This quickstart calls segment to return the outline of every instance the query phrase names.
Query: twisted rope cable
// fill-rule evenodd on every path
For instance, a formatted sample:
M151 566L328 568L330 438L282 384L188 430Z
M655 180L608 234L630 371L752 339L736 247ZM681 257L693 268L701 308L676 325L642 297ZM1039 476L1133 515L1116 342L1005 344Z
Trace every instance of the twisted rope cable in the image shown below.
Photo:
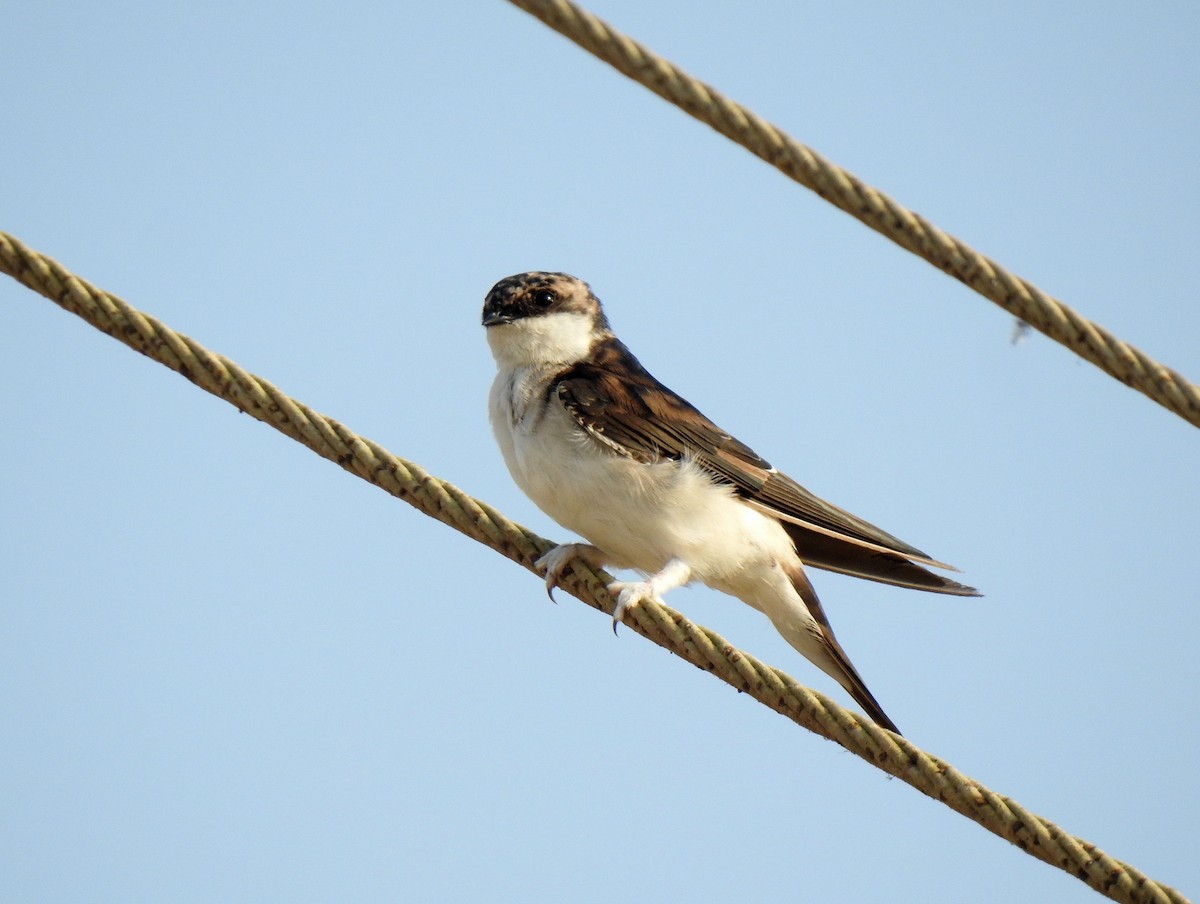
M568 0L509 0L614 68L748 150L832 204L969 287L1127 385L1139 391L1196 426L1200 426L1200 387L1046 293L858 178L747 109Z
M105 293L6 233L0 232L0 270L121 342L185 376L191 382L306 446L317 454L535 572L534 561L554 545L457 488L281 392L276 387L112 295ZM781 714L941 802L1037 858L1070 873L1115 901L1187 904L1184 896L969 778L945 762L770 667L667 606L646 602L633 610L626 622L634 631ZM562 587L586 604L611 615L615 603L605 588L611 578L575 562L564 577Z

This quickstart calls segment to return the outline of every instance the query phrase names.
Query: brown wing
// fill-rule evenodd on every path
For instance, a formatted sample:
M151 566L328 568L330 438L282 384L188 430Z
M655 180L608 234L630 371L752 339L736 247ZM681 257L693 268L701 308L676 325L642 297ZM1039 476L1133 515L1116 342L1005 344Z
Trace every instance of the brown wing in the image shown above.
M558 376L553 385L562 404L589 433L618 452L642 461L690 459L729 485L750 504L781 520L805 564L892 584L958 595L978 595L974 589L929 572L918 563L943 568L951 568L873 525L817 497L704 416L699 410L655 379L618 340L609 337L598 346L590 362L575 365Z

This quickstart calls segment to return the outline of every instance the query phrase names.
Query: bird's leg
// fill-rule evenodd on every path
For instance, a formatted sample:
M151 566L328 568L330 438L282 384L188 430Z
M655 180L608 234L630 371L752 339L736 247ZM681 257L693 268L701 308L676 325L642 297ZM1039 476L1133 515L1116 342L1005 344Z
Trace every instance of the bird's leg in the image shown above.
M581 560L594 570L600 570L605 566L606 558L602 550L589 544L573 543L556 546L540 557L534 563L535 568L544 571L546 588L549 598L554 602L553 591L559 584L566 569L573 560Z
M661 603L661 596L671 590L688 583L691 577L691 567L681 559L672 557L660 571L641 582L614 582L608 585L609 592L617 596L617 602L613 615L613 629L616 634L617 626L627 612L645 600L652 600Z

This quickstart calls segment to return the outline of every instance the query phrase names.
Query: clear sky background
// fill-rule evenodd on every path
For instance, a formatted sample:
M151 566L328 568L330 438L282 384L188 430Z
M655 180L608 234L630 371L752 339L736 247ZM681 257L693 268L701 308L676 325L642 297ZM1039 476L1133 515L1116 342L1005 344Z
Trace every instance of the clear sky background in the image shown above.
M485 395L494 370L478 318L483 295L499 277L533 268L568 270L592 282L620 335L655 374L807 487L962 569L982 600L939 597L818 573L816 583L841 640L883 706L914 741L992 787L1187 894L1200 894L1197 680L1200 433L1037 333L1014 345L1013 319L500 0L460 3L11 4L0 33L5 88L0 225L80 274L553 539L567 537L512 485L489 433ZM46 902L868 900L1098 901L1088 888L699 672L566 596L553 607L535 577L315 456L10 281L0 278L0 900ZM1200 13L1195 4L594 3L594 12L1192 379L1200 378L1198 111ZM846 704L849 699L744 605L703 588L675 591L670 604Z

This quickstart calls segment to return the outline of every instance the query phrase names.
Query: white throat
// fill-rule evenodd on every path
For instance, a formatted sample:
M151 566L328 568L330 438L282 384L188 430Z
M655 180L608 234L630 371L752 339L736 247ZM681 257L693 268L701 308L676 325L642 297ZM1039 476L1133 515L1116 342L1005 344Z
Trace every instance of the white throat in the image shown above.
M487 340L497 364L501 370L526 367L537 367L556 364L573 364L586 359L598 335L593 317L577 312L557 312L518 320L511 323L492 326L486 329Z

